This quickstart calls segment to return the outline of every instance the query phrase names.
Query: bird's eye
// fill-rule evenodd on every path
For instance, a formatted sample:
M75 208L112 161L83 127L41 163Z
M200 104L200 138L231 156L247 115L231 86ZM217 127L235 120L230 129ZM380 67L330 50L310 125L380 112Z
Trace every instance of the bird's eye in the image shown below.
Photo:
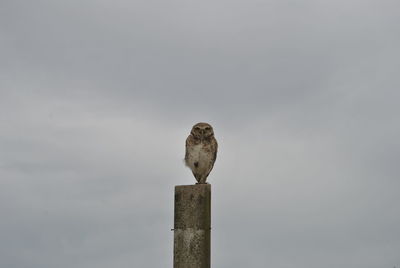
M197 131L201 129L199 127L195 127L195 131L196 129Z
M205 130L208 131L212 128L209 127L206 127Z

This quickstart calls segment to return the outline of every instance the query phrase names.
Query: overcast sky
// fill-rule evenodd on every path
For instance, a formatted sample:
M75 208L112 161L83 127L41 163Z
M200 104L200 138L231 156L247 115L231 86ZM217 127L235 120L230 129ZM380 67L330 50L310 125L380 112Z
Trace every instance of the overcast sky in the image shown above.
M336 1L296 0L130 0L0 0L0 266L6 268L172 268L173 236L173 186L195 182L190 170L183 165L184 142L193 124L202 121L213 124L219 145L218 159L209 179L213 190L212 219L212 266L216 268L387 268L400 267L400 51L400 2L396 0L342 0Z

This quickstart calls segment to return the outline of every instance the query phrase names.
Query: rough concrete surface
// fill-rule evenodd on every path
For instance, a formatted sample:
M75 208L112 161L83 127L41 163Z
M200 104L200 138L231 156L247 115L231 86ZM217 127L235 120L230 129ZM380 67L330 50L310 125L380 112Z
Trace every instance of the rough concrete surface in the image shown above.
M174 268L210 268L210 242L211 220L211 184L197 184L193 185L175 186L175 204L174 227Z

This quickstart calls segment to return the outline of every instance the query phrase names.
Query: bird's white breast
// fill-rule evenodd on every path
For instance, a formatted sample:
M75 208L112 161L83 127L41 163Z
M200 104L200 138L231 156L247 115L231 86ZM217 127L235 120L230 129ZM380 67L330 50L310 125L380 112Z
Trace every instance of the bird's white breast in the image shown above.
M190 149L193 156L195 158L196 158L198 161L202 152L202 147L203 147L201 143L200 144L192 146Z
M190 146L189 151L189 165L193 170L194 166L194 162L198 162L198 170L202 170L203 168L207 168L209 160L210 155L209 154L205 149L204 151L204 144L201 144Z

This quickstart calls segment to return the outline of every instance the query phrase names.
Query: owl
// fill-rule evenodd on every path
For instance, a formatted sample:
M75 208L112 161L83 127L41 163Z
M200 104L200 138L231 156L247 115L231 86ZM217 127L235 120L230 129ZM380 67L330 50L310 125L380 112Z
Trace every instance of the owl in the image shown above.
M193 126L190 134L186 140L185 164L191 169L194 176L199 184L204 184L209 174L213 168L217 155L218 144L215 138L212 126L207 123L198 123Z

